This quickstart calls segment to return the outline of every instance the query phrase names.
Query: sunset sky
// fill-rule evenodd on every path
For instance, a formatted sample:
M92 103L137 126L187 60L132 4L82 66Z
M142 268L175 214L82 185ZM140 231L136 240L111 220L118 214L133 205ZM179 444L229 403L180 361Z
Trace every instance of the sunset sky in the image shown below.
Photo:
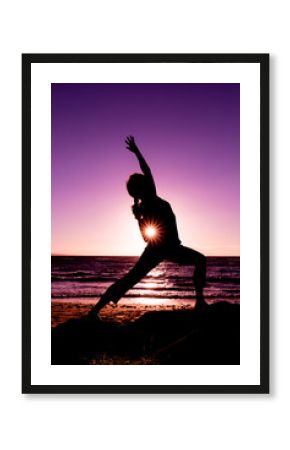
M127 193L126 182L130 174L140 171L136 157L127 150L124 142L126 135L134 135L137 144L151 168L156 183L158 195L170 203L176 215L179 233L183 245L189 246L207 255L239 255L240 189L240 84L52 84L52 254L73 255L140 255L145 245L140 235L137 222L131 212L132 199Z

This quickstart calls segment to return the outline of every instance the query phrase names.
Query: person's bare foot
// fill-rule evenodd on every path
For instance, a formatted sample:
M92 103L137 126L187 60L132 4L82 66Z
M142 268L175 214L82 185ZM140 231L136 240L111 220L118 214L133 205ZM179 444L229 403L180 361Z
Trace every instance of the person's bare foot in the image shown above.
M203 311L207 309L209 305L206 302L203 297L201 297L196 299L195 310L198 311Z
M90 311L89 311L85 317L86 319L95 320L97 320L95 321L101 320L98 314L99 310L98 312L95 306L93 306Z

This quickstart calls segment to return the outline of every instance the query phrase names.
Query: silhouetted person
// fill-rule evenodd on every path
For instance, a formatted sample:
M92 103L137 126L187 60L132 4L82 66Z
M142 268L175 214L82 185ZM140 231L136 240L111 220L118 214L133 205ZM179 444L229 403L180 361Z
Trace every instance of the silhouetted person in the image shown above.
M146 248L133 268L122 278L109 287L91 311L90 315L96 315L107 303L112 302L117 303L120 298L146 275L150 271L162 261L166 260L180 264L195 265L195 269L193 279L196 292L197 307L206 305L203 295L203 287L205 286L206 274L206 259L204 255L192 249L182 246L179 238L177 228L175 216L169 203L157 196L155 184L151 171L136 144L133 137L129 136L126 140L127 147L131 152L135 154L139 162L143 174L137 173L131 175L127 183L127 188L128 192L134 199L134 204L131 210L138 221L139 227L143 238L147 244Z

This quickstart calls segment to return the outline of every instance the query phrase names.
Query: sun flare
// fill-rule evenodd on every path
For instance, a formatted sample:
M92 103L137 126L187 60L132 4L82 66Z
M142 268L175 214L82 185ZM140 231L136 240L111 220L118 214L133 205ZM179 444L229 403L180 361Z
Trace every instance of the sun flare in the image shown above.
M157 232L156 228L152 226L147 226L145 232L145 233L148 238L152 238L156 236Z

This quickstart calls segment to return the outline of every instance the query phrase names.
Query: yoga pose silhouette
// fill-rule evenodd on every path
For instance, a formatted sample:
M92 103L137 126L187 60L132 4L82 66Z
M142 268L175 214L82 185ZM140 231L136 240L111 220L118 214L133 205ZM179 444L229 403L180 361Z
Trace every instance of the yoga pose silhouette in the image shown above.
M138 222L141 233L143 238L147 244L146 248L133 268L122 278L110 286L90 312L91 315L97 315L100 310L107 304L111 302L117 303L120 298L131 288L142 279L145 275L162 261L166 260L185 265L195 265L195 270L193 276L193 280L196 292L196 307L201 307L206 305L203 294L206 278L206 259L204 255L190 248L183 246L179 238L177 228L175 216L169 203L157 196L155 184L151 171L149 167L136 144L133 136L128 136L125 141L128 149L137 157L141 169L143 173L136 173L131 175L127 183L127 188L128 192L134 199L134 203L132 207L132 211Z

